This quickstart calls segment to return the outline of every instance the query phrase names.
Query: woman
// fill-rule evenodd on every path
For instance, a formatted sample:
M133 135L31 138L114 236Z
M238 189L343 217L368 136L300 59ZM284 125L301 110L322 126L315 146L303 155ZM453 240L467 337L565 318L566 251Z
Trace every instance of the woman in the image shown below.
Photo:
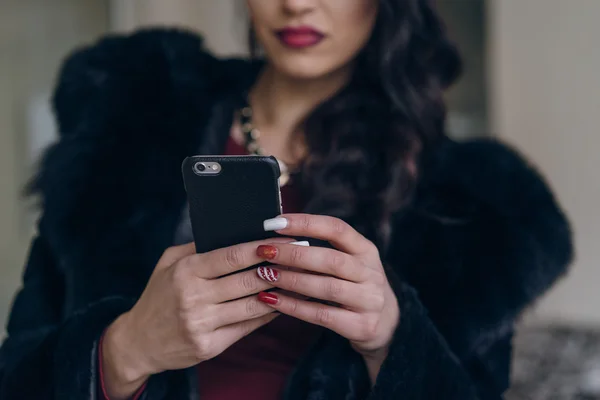
M107 38L70 56L62 70L53 101L62 139L47 152L32 190L42 197L44 210L25 273L23 287L15 300L0 358L0 398L5 399L367 399L497 399L509 385L511 339L517 315L564 272L572 254L569 226L541 177L510 149L486 139L457 144L445 138L443 90L456 80L460 63L430 0L248 0L254 49L263 53L265 61L219 60L202 50L199 38L184 32L157 30ZM248 243L195 256L179 167L186 155L258 153L274 154L284 167L283 194L286 214L264 225L288 238L279 241ZM267 259L275 265L267 270L245 269ZM289 243L303 236L313 244L308 248Z

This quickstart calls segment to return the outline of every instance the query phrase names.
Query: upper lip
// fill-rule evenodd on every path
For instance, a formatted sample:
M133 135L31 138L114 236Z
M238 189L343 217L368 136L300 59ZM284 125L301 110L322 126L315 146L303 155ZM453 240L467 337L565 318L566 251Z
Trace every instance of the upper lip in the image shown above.
M315 28L307 25L303 25L301 26L289 26L284 28L277 31L277 34L281 35L292 34L300 35L302 34L307 35L311 35L325 36L324 34Z

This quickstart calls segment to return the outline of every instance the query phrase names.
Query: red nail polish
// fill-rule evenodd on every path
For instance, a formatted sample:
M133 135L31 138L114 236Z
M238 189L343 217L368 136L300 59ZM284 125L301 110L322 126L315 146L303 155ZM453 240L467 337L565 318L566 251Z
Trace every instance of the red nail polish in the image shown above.
M276 247L269 245L259 245L257 249L256 254L260 257L265 259L270 260L274 259L277 255L278 250Z
M260 278L264 280L272 283L277 281L279 278L279 272L276 270L272 268L266 267L260 267L256 270Z
M278 296L272 293L266 292L260 292L258 295L258 300L262 302L271 305L275 305L277 304L279 300Z

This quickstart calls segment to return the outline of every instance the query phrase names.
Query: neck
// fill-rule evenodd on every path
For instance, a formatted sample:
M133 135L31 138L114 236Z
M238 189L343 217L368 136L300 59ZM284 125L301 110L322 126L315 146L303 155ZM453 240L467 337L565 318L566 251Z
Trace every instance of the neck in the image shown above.
M288 141L301 123L317 105L331 97L347 83L350 77L351 69L347 67L315 79L296 79L283 75L271 66L267 65L252 90L250 98L254 111L254 122L268 135L262 140ZM279 139L269 138L276 134Z

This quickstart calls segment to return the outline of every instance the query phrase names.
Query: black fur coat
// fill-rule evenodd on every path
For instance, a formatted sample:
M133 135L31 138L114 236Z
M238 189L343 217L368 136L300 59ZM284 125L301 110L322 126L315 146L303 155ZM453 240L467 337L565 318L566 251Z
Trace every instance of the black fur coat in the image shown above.
M194 153L221 153L233 112L220 100L250 85L255 75L243 60L219 60L202 50L200 38L183 32L157 30L109 38L69 56L60 74L53 103L60 130L60 141L48 150L33 188L42 198L43 213L24 273L24 283L15 300L0 354L0 399L94 399L97 375L96 345L100 335L114 318L130 308L142 291L162 250L170 247L186 198L179 169L183 158ZM476 140L460 144L448 140L433 154L423 170L413 202L392 218L390 244L382 253L403 314L390 353L372 389L363 362L341 337L327 332L289 378L285 399L498 399L508 386L514 321L526 307L564 273L573 253L568 223L542 178L512 150L491 140ZM197 399L198 378L193 370L166 372L150 379L145 399Z

